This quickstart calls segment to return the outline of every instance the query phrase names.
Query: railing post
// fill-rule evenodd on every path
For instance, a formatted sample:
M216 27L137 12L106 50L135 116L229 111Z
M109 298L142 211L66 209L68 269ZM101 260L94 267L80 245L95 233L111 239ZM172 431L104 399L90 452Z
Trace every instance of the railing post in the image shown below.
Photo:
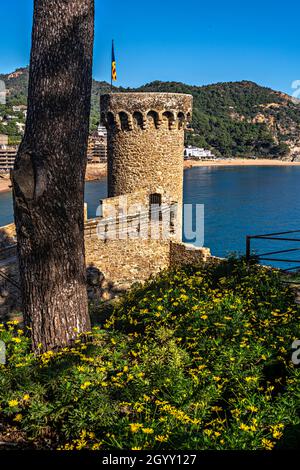
M248 262L250 261L251 253L251 236L246 236L246 261Z

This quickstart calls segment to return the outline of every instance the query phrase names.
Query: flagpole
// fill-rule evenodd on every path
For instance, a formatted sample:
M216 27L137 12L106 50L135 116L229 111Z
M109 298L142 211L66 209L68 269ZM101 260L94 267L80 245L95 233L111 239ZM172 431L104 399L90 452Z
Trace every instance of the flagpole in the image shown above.
M112 40L112 44L111 59L111 94L113 91L113 83L112 68L113 54L114 44L114 40Z

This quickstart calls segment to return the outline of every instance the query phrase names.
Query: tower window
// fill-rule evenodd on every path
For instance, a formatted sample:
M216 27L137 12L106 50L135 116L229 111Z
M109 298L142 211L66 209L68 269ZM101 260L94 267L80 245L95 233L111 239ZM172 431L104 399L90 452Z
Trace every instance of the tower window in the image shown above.
M125 112L121 112L120 111L119 116L121 127L122 130L127 131L129 130L129 121L128 116Z
M162 199L161 194L157 193L152 193L154 194L150 194L150 205L154 205L155 204L161 206L162 202Z
M143 129L143 117L142 113L138 112L134 112L133 116L133 120L136 127L142 129Z
M149 198L150 212L150 218L152 218L157 219L161 221L162 219L161 207L162 203L162 198L161 194L157 193L152 193ZM158 211L158 217L155 217L155 212Z
M172 126L175 120L174 115L172 112L168 111L167 111L163 113L163 119L168 123L168 127L171 131L172 127Z
M151 127L158 128L158 124L159 118L158 113L155 111L149 111L147 114L147 118L149 123Z

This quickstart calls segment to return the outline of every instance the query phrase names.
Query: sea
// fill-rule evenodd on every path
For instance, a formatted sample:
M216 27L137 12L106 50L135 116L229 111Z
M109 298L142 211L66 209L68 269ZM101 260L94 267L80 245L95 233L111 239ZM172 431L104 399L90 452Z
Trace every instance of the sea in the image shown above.
M189 207L193 207L193 222L196 223L196 205L200 205L202 209L199 213L204 213L203 225L204 241L204 246L209 247L213 255L223 257L246 254L246 235L261 235L299 230L299 232L283 235L276 235L275 238L293 238L293 241L285 240L252 239L251 244L251 250L256 254L271 253L284 250L296 250L267 256L272 258L290 260L277 262L265 260L264 264L269 264L281 267L298 267L297 259L300 264L300 244L300 166L224 166L212 167L208 166L186 169L184 173L184 203ZM88 205L88 218L95 218L99 201L107 196L107 188L106 177L101 180L86 183L85 200ZM11 192L0 193L0 227L13 221L13 209ZM190 240L184 235L184 240L199 245L199 240Z

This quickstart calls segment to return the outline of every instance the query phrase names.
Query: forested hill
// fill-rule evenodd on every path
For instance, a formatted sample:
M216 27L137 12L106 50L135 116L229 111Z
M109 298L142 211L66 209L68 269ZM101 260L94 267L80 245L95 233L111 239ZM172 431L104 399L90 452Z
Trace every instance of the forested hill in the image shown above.
M254 155L271 157L300 158L300 105L296 104L289 96L258 85L248 81L221 83L201 87L172 82L154 82L141 87L140 91L182 92L192 94L194 98L193 125L194 132L187 135L187 140L200 146L212 147L225 156L249 156Z
M118 91L153 91L191 93L194 98L194 107L192 127L193 131L187 133L186 138L188 143L207 148L213 148L216 154L226 156L264 156L278 158L296 159L300 160L300 105L294 102L290 96L258 85L249 81L221 83L200 87L174 82L164 82L156 81L135 89L114 88ZM6 107L0 105L0 118L12 114L12 106L26 103L27 95L28 69L24 68L9 75L0 75L0 80L4 80L9 93ZM101 93L109 92L110 88L109 83L93 81L91 123L93 129L99 120L99 97ZM0 124L0 133L8 133L12 136L18 133L11 120L5 127L2 120ZM18 119L23 119L19 114Z

